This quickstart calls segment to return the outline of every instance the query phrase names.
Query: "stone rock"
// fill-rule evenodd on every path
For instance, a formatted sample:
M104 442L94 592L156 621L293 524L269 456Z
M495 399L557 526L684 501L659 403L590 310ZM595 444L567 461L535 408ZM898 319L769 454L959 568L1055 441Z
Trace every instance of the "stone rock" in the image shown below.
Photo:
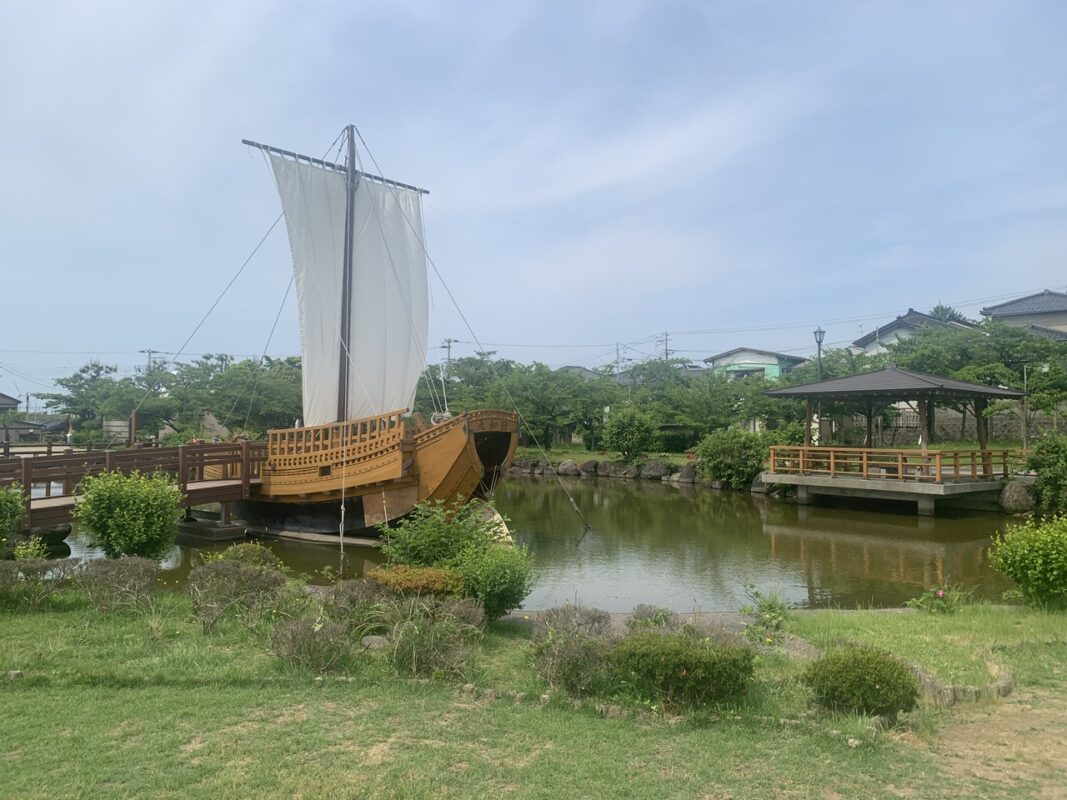
M8 680L17 680L23 678L23 672L20 670L10 670L7 674Z
M764 482L761 475L757 475L753 480L749 490L753 493L760 494L766 494L772 491L772 486Z
M389 645L387 637L380 635L368 635L361 638L361 643L367 650L376 650L385 649Z
M588 460L579 465L579 470L581 475L590 477L598 475L599 462L595 460Z
M688 462L682 466L681 470L677 473L678 477L678 482L683 483L691 484L696 482L698 478L696 466L696 462Z
M1028 481L1014 480L1006 484L1001 492L999 500L1001 506L1005 512L1013 514L1031 512L1034 507L1034 498L1033 487Z
M544 462L538 462L532 467L531 474L538 475L544 475L547 464ZM549 469L549 475L551 472Z
M725 486L724 482L720 480L712 480L707 484L711 489L716 490L724 490Z
M848 746L853 749L859 748L863 742L861 740L854 738L849 738L847 742Z
M531 472L533 465L532 460L524 458L515 459L513 463L513 469L520 473L527 474Z
M671 469L666 463L658 461L651 461L640 467L640 478L647 480L662 480L662 478L670 474Z
M616 462L607 461L603 461L598 463L598 475L601 477L616 477L619 469L622 465Z
M640 468L636 465L620 465L622 468L616 472L616 477L631 479L638 479L640 476Z
M561 476L576 476L580 475L579 467L574 459L566 459L557 468L557 474Z

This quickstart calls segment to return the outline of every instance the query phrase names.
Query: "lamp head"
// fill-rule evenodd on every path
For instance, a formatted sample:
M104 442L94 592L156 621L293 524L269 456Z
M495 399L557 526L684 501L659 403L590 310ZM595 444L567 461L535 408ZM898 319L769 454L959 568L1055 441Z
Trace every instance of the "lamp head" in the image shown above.
M814 334L815 340L818 345L822 344L824 340L825 332L820 326L813 332Z

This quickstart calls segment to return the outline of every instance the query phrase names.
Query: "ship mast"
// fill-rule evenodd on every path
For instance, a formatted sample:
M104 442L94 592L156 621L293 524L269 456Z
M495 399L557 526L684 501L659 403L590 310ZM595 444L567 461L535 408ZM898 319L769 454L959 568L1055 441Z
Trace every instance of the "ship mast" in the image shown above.
M339 367L337 421L345 421L348 415L348 393L350 373L350 362L351 302L353 271L353 250L355 195L357 183L357 175L355 162L354 126L349 124L346 128L347 144L346 173L346 212L342 274Z

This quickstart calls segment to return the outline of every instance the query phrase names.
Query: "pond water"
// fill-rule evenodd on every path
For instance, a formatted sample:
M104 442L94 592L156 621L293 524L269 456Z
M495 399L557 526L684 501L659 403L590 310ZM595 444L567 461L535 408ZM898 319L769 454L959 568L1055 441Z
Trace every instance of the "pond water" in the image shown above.
M557 482L535 477L511 477L499 486L496 497L498 509L508 518L516 541L529 547L535 559L536 584L525 608L540 609L575 601L612 611L627 611L642 602L679 610L733 611L746 602L745 584L753 584L761 591L777 590L796 607L894 607L943 580L973 590L978 597L995 599L1010 585L990 568L985 554L993 534L1006 523L1003 515L961 511L920 518L905 504L898 511L791 505L740 492L718 492L677 485L606 479L563 479L591 525L586 531ZM264 541L297 573L324 583L324 571L355 578L382 560L376 549L348 547L342 559L337 547L276 540ZM164 580L179 583L200 560L200 551L224 549L225 544L206 544L185 540L164 561ZM99 556L77 532L67 542L73 557Z

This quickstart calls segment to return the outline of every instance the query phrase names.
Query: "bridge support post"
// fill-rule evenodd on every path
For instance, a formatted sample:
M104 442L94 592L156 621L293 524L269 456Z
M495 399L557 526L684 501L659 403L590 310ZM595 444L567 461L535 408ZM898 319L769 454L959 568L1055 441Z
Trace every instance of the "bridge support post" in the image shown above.
M921 516L933 516L935 513L935 498L930 495L919 495L917 498L917 513Z
M796 498L799 505L810 505L812 501L811 494L807 486L799 485L797 487L797 494Z
M227 525L231 522L232 516L232 504L228 502L224 502L220 504L220 525Z

